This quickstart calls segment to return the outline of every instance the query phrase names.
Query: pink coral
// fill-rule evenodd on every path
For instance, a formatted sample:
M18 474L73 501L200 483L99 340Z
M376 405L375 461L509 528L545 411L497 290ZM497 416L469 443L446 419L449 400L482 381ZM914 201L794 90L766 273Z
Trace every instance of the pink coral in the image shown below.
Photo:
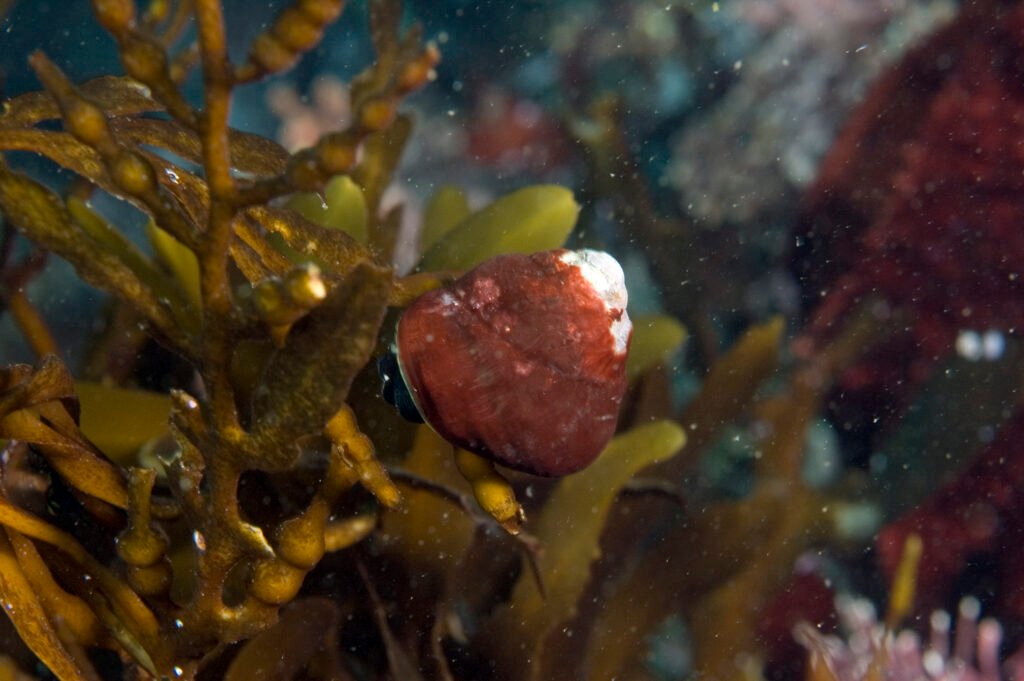
M797 626L793 635L809 651L812 670L808 678L842 681L863 681L867 679L890 681L998 681L1003 678L1014 681L1024 678L1019 655L1012 657L1000 669L999 650L1003 635L1002 625L990 617L979 622L980 604L975 598L966 598L960 603L954 639L950 614L938 610L931 615L929 638L924 642L915 631L890 632L877 618L874 606L864 599L845 596L837 599L836 608L847 638L824 635L806 622Z

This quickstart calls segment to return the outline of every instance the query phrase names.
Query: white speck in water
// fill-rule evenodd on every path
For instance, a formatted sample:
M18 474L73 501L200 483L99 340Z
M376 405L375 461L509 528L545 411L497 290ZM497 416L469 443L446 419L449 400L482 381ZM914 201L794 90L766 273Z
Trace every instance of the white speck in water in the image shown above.
M973 362L980 361L997 361L1004 355L1006 343L1004 335L1000 330L992 329L987 330L983 333L968 329L964 329L958 334L955 344L956 352L963 358Z
M962 330L958 335L955 344L956 352L962 357L970 361L979 361L982 357L982 343L980 335L976 331L970 330Z
M1005 338L999 330L991 329L985 332L982 337L982 355L986 360L993 361L1000 359L1005 351Z
M206 547L205 538L202 533L197 530L193 532L193 540L196 547L201 551L205 551Z

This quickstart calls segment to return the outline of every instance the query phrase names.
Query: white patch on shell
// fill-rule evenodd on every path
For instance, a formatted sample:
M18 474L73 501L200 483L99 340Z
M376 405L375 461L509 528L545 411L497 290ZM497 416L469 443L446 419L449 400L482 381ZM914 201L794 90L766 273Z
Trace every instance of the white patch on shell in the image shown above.
M622 268L614 257L602 251L584 249L576 251L568 251L559 257L562 262L578 268L595 293L603 302L608 311L614 313L621 311L619 318L611 323L610 331L614 339L615 352L619 354L625 353L632 329L632 324L626 312L628 297Z
M441 310L441 314L446 317L456 314L461 303L448 291L442 291L439 299L439 303Z

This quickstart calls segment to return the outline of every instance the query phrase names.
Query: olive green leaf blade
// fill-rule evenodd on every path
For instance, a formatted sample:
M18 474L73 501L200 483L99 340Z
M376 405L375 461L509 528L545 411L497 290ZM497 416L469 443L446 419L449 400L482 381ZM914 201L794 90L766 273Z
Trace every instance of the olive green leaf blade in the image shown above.
M66 641L71 637L82 646L93 646L98 644L103 635L102 624L84 599L69 591L56 580L50 566L44 559L35 543L14 529L6 528L7 536L14 550L15 555L34 591L52 621L61 623L61 639Z
M85 178L104 190L116 195L120 191L107 171L99 152L80 142L69 133L65 132L36 129L0 129L0 149L7 151L24 151L45 156L57 164Z
M359 264L328 295L326 299L291 330L284 346L271 357L254 397L254 439L263 444L266 458L262 463L270 468L287 464L291 459L291 446L296 438L320 431L345 400L355 376L370 359L385 312L392 279L391 271L371 264Z
M687 333L685 328L678 320L666 315L642 315L633 317L633 333L626 365L626 370L629 381L633 381L664 360L681 346L685 340Z
M54 193L28 177L12 171L0 159L0 210L8 221L37 243L69 261L85 281L134 305L170 339L180 348L190 348L191 341L174 318L170 310L151 287L129 264L101 246L73 221L68 209Z
M0 492L0 525L15 530L25 536L54 546L75 563L83 575L95 585L96 589L80 594L90 602L91 606L108 630L135 659L151 674L158 675L148 651L160 648L159 625L153 613L129 585L98 561L71 535L51 525L40 518L14 505Z
M74 418L78 416L78 407L75 401L74 381L64 364L55 355L48 355L41 361L39 369L34 371L26 365L13 365L0 368L0 419L14 411L50 401L61 400L68 411Z
M371 39L375 50L379 56L384 57L396 49L395 44L398 35L402 12L402 3L395 0L373 0L369 5Z
M277 623L245 643L232 661L224 677L225 681L273 681L277 679L290 679L299 674L309 661L325 645L325 640L337 626L339 618L338 605L325 598L311 597L294 602L283 610Z
M147 145L174 153L182 158L197 164L202 162L202 146L199 135L194 131L174 121L145 118L118 118L111 121L114 136L137 145ZM232 167L259 177L272 177L285 171L289 157L288 152L274 141L254 134L229 129L229 143Z
M345 274L358 263L370 261L369 251L344 231L325 227L311 221L294 211L272 207L262 206L249 209L244 214L244 218L250 220L264 230L278 237L283 244L271 242L275 247L285 246L281 251L297 260L293 264L304 262L313 262L322 268L325 273L339 275ZM255 242L250 236L242 235L243 239L252 247ZM235 229L254 229L243 225Z
M87 494L120 508L128 508L127 490L120 470L115 467L78 434L71 434L60 432L43 421L41 417L29 410L19 410L5 416L0 422L0 438L21 440L35 445L60 476L73 487ZM45 417L47 409L64 410L57 402L39 407Z
M147 88L133 79L125 77L105 76L88 81L80 86L81 93L111 116L125 116L148 112L160 111L163 107L152 99ZM0 117L0 128L19 127L29 127L42 121L60 118L60 110L56 102L48 92L37 91L28 93L14 98L5 103L3 113Z
M445 185L440 187L430 199L425 209L420 240L421 251L426 252L432 247L452 229L470 215L468 200L464 192L455 186Z
M0 528L0 603L17 630L19 637L60 681L100 681L94 669L80 665L63 644L45 610L24 573L5 531Z
M173 274L184 293L187 300L196 312L202 309L199 266L198 259L195 253L176 239L170 234L156 225L152 219L146 224L146 231L151 243L158 258Z
M297 212L307 219L325 227L340 229L348 234L359 243L366 244L368 236L368 219L367 204L363 194L363 189L348 176L340 175L331 179L324 188L324 196L314 193L304 193L293 196L287 203L288 208Z
M530 672L538 673L539 663L530 670L521 651L529 651L532 658L539 661L545 639L554 628L574 616L577 602L589 581L592 563L600 554L599 543L611 506L620 489L640 470L674 456L686 442L685 433L679 425L669 421L659 421L635 428L614 438L591 467L563 479L545 505L534 532L544 548L538 562L546 597L540 593L529 574L520 576L509 603L487 624L488 641L495 643L495 654L508 656L501 661L515 670L508 678L527 678Z
M494 256L509 253L531 253L561 247L575 225L580 208L569 189L554 185L539 185L521 189L496 200L488 206L468 216L425 253L419 269L432 271L468 269Z
M75 394L74 382L63 363L53 355L45 357L39 369L33 372L22 364L0 369L0 438L20 440L35 445L60 476L77 489L121 508L127 507L127 493L121 473L92 446L79 432L78 423L80 405Z
M79 381L76 388L81 407L80 427L83 434L105 454L114 461L124 463L145 444L168 432L168 422L170 411L170 399L167 395L144 390L120 388L96 383Z
M690 430L691 444L708 442L711 438L724 424L732 422L753 400L755 393L762 383L778 366L784 325L781 316L748 329L744 334L713 366L702 384L700 391L683 413L681 421Z

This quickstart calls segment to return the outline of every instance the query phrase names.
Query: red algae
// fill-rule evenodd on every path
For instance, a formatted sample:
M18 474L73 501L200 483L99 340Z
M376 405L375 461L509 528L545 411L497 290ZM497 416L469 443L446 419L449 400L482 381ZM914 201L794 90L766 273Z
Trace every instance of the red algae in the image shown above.
M813 309L798 349L809 352L843 326L851 311L866 300L880 301L880 318L893 311L907 323L838 381L852 412L862 412L888 423L910 396L954 350L957 337L965 331L1013 333L1024 324L1024 244L1019 227L1024 220L1024 154L1020 142L1024 128L1024 89L1020 88L1024 33L1024 8L988 3L967 4L953 22L909 54L875 85L824 161L819 178L804 197L804 245L797 264L808 295L820 300Z

